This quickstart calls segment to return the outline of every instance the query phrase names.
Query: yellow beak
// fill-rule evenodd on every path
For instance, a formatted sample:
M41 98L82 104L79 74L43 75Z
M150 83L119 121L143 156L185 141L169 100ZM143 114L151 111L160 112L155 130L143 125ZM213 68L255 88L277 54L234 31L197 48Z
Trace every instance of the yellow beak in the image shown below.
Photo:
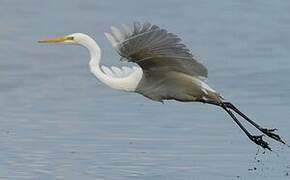
M58 37L57 37L45 39L38 41L38 43L57 43L64 42L68 40L73 40L73 37L71 36L60 36Z

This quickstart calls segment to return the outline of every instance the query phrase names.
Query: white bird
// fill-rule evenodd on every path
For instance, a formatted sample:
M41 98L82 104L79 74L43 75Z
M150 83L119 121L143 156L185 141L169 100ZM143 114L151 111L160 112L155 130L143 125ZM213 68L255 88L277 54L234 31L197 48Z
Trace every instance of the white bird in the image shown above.
M112 33L104 33L121 57L121 59L126 59L137 64L133 67L124 67L121 69L117 67L112 67L100 66L101 54L100 48L96 42L86 34L78 33L38 41L41 43L54 43L77 44L81 45L88 49L90 56L89 66L91 71L99 80L112 88L120 90L139 93L152 100L163 102L163 100L175 100L185 102L200 102L215 105L221 107L226 111L242 130L253 142L262 147L271 150L267 142L262 139L262 135L252 135L241 123L235 116L233 112L235 112L256 128L269 137L275 140L285 144L283 140L278 135L273 132L277 129L269 129L263 128L250 119L235 107L232 103L224 101L220 94L204 82L208 74L206 67L196 60L177 35L170 33L166 30L159 27L148 22L142 24L138 22L134 22L131 26L123 25L123 28L119 29L115 27L111 27Z

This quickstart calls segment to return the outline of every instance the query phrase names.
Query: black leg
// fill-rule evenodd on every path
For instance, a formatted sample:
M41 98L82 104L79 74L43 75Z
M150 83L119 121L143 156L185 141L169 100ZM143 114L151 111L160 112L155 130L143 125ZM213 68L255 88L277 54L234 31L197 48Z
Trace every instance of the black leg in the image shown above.
M273 132L278 129L271 129L263 128L259 125L253 121L235 107L232 103L228 102L223 102L223 103L226 107L231 109L241 116L242 117L247 121L254 126L259 130L269 137L284 144L286 143L280 138L280 136L274 133Z
M219 105L230 115L235 122L243 131L248 137L248 138L256 144L262 147L271 151L271 149L268 144L267 142L262 139L263 135L255 136L249 133L247 130L239 121L234 115L227 107L227 106L223 104Z

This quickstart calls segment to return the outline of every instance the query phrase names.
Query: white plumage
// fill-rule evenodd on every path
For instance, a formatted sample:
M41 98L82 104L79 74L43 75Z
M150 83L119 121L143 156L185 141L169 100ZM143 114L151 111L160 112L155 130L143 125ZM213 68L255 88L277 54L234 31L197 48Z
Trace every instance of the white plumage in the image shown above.
M153 100L158 101L169 100L171 99L185 102L190 101L201 102L218 106L223 108L232 118L235 122L253 142L262 147L271 150L267 142L262 139L262 135L257 136L250 133L240 122L235 116L233 112L235 112L252 125L266 135L271 138L282 143L285 143L278 135L274 133L274 129L269 129L263 128L257 124L240 111L232 104L223 100L217 91L216 91L203 81L207 78L208 73L206 67L195 59L185 45L181 43L181 39L176 35L148 22L142 23L135 22L131 25L123 25L121 30L115 27L111 27L111 33L105 33L106 37L122 58L127 59L128 61L136 63L136 66L130 67L123 66L121 68L113 66L112 67L100 66L101 50L95 41L87 35L80 33L76 33L64 36L43 40L38 42L45 43L67 43L80 44L88 49L90 56L90 60L89 64L91 72L101 81L112 88L120 90L137 92Z

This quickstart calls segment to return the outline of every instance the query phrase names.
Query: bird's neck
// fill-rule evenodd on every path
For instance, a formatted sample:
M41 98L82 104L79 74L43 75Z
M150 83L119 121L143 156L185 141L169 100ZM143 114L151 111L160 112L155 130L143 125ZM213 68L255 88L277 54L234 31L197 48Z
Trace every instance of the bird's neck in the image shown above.
M89 64L90 70L99 80L108 85L109 85L111 88L114 83L111 78L110 78L101 70L100 66L101 54L101 50L99 46L92 38L88 37L85 41L81 42L81 46L82 45L87 48L89 52L90 58Z
M81 42L80 43L80 44L88 49L90 56L90 60L89 64L91 72L102 82L112 88L120 90L130 91L134 91L141 78L142 74L141 70L137 72L133 73L129 76L125 78L116 78L108 75L103 72L100 67L101 54L101 50L97 43L92 39L92 38L88 37L86 39Z
M87 47L90 55L90 63L89 61L90 68L98 68L100 69L101 52L101 49L100 48L94 40L92 40L91 44L92 45Z

